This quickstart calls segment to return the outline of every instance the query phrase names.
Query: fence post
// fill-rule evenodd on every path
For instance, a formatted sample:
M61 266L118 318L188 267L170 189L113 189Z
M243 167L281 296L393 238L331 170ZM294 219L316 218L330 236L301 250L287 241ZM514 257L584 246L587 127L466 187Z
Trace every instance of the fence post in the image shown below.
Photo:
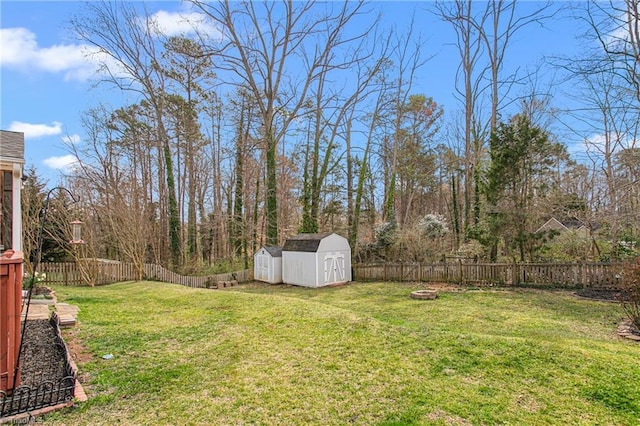
M459 284L463 284L463 275L462 264L462 260L460 259L458 259L458 282Z

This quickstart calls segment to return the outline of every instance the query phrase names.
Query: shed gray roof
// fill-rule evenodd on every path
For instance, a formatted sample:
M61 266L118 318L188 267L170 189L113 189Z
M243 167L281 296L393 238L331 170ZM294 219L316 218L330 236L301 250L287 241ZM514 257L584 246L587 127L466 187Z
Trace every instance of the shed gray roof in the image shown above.
M311 252L316 252L318 249L321 240L332 234L333 233L320 233L316 234L299 234L288 239L286 241L283 248L284 251Z
M22 160L19 162L23 162L24 158L24 133L2 130L0 130L0 157L10 159Z
M267 246L263 247L272 257L282 257L282 247L278 246Z

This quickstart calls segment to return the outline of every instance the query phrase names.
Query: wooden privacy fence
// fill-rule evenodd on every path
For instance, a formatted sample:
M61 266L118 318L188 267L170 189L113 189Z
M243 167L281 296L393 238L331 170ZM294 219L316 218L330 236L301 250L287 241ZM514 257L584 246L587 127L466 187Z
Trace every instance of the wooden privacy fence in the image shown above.
M159 265L151 264L144 264L143 269L143 279L177 284L194 288L217 288L219 283L232 281L243 282L252 281L252 270L242 270L230 273L205 276L184 276L171 271ZM41 263L39 268L41 273L45 273L45 278L40 280L38 284L52 284L78 286L87 284L83 278L80 268L75 262L66 262L62 263ZM95 285L103 285L117 282L138 280L139 276L138 270L133 263L96 261L91 269L95 275Z
M464 284L551 287L588 288L603 290L613 290L618 289L621 283L621 274L622 264L612 263L493 263L483 264L479 263L467 264L459 262L455 263L420 264L416 263L353 264L354 280L363 281L377 280L390 281L432 281Z

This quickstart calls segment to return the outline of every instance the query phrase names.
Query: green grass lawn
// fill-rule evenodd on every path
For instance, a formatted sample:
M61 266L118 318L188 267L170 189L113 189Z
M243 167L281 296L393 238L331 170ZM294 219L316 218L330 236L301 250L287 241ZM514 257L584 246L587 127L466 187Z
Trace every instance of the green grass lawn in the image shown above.
M404 425L547 425L635 425L640 423L640 345L616 337L616 323L624 316L618 304L577 299L568 292L522 290L506 291L445 291L434 301L409 299L410 291L424 286L388 283L357 283L335 288L314 289L261 285L243 286L222 291L194 289L144 281L93 288L55 287L58 300L80 306L79 325L72 333L86 345L93 357L79 365L90 401L45 417L47 424L135 425L168 424L227 425L238 424L299 425L315 424ZM103 354L113 354L112 360L101 359Z

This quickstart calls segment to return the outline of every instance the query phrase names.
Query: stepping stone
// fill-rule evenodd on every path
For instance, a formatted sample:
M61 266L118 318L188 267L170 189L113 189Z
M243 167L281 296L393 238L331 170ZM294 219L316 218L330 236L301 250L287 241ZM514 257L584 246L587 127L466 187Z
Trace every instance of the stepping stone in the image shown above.
M59 319L59 323L61 327L69 327L74 326L77 322L77 315L80 309L77 306L64 303L59 303L55 305L55 309Z
M77 321L75 316L69 315L59 315L59 323L60 327L68 327L75 326L75 325Z
M43 320L49 319L49 305L31 305L29 308L28 316L27 320ZM22 314L22 318L24 321L24 316L26 311L26 307Z

